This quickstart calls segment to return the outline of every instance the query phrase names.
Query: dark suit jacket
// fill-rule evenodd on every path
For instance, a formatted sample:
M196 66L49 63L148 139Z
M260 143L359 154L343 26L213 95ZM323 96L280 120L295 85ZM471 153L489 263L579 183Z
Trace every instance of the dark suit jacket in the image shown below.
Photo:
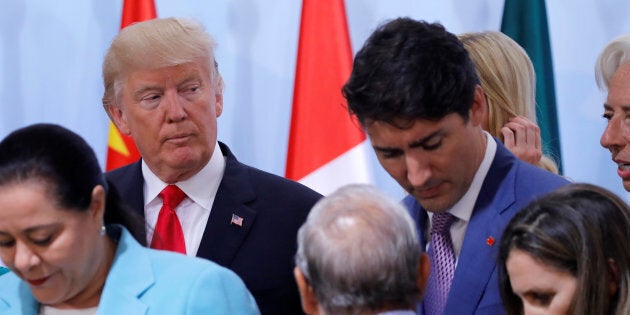
M504 312L498 288L498 279L496 265L499 241L505 227L511 218L521 209L534 199L568 183L565 179L519 160L504 147L497 139L497 151L481 189L468 224L444 314L503 314ZM426 231L428 215L412 196L407 196L403 201L417 225L421 244L425 249L427 244ZM491 236L494 240L494 245L488 245L487 240ZM418 313L423 314L421 304Z
M299 293L293 276L294 256L297 249L296 237L298 229L305 220L311 208L321 195L300 184L240 163L225 144L220 143L221 150L226 159L226 166L197 255L211 260L232 270L241 277L255 298L262 314L302 314ZM112 171L106 174L108 180L120 193L122 198L136 211L144 217L143 180L140 161ZM231 223L232 213L240 216L243 220L242 228Z

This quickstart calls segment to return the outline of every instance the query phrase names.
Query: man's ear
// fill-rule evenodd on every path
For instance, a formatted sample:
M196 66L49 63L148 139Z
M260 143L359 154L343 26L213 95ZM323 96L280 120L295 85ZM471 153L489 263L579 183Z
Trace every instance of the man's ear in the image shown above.
M303 311L309 315L315 315L320 313L318 309L319 303L313 289L307 281L304 275L298 267L294 267L294 276L296 280L299 289Z
M417 281L418 287L421 293L421 297L423 297L425 291L429 276L430 270L430 261L428 255L425 253L421 253L419 263L418 277Z
M215 107L216 117L218 117L221 115L223 107L223 97L222 92L220 92L215 94Z
M473 102L470 111L469 119L473 125L478 125L483 126L483 122L487 115L488 106L486 103L486 98L483 89L479 84L475 88Z
M128 128L126 113L117 105L104 105L105 108L108 115L112 121L116 126L122 134L129 136L131 133L129 126Z

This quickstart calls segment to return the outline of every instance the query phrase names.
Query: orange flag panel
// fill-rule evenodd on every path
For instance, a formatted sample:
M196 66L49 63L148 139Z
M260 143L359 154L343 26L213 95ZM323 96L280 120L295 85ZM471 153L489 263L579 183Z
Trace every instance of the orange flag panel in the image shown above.
M343 0L303 0L296 72L286 174L287 179L299 180L365 140L365 136L356 122L350 119L345 100L342 95L341 88L350 75L352 64L352 55Z

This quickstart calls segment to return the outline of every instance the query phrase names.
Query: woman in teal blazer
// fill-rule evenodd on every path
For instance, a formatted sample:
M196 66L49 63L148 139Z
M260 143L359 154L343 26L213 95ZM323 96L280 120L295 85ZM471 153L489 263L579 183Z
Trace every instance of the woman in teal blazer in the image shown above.
M81 137L60 126L45 124L38 124L15 131L0 142L0 202L3 206L0 212L0 258L12 272L0 276L0 314L41 314L56 309L75 309L90 314L259 314L255 301L238 276L229 270L206 260L143 247L144 236L136 232L141 224L121 204L115 190L109 190L94 153Z
M184 255L163 251L154 250L141 246L123 226L113 225L107 228L109 236L119 240L114 260L103 289L98 307L98 314L258 314L255 302L240 279L230 270L203 259L188 257ZM0 278L0 314L38 314L39 303L33 296L28 284L17 277L15 273L8 273Z

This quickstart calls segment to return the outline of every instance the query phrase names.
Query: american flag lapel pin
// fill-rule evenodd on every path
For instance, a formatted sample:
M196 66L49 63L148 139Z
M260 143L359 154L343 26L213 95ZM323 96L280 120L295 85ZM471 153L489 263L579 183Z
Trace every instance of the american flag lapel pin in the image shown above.
M236 225L240 227L242 227L243 223L243 218L235 214L232 214L231 220L230 223L232 225Z

